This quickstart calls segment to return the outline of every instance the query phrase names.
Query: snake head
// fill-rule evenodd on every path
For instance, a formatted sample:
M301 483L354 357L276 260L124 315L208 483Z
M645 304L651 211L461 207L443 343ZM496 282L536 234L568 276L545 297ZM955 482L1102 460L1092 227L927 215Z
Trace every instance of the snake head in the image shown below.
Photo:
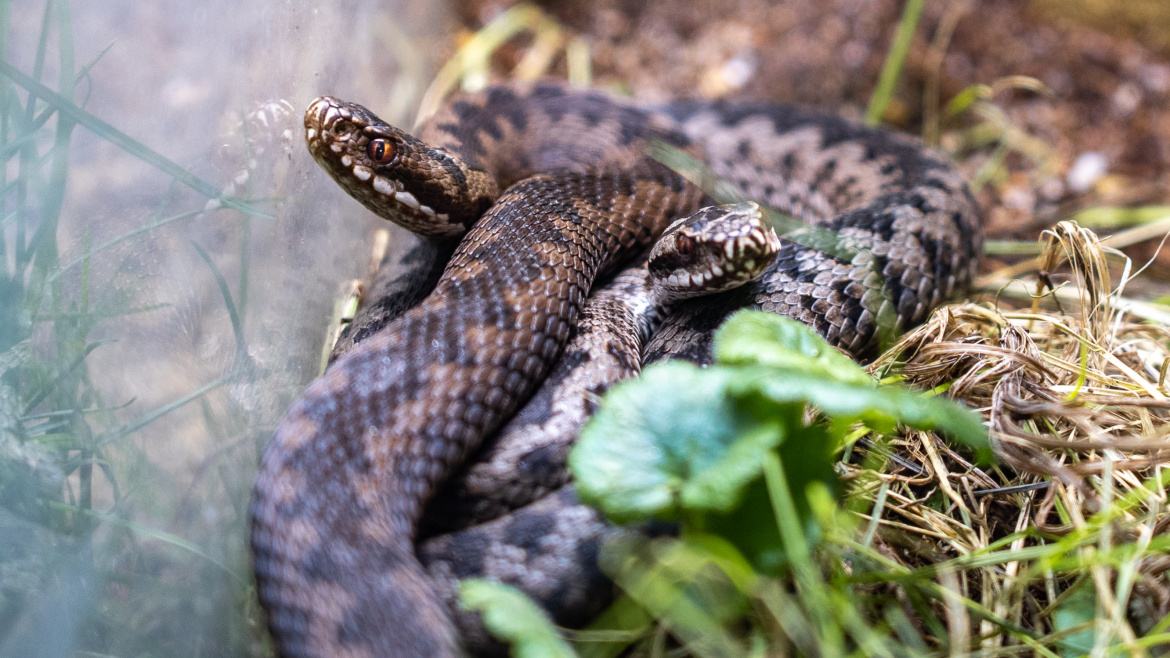
M376 214L420 235L438 238L449 238L461 236L490 203L483 190L469 185L469 180L482 188L484 176L475 176L456 154L430 147L407 133L384 122L363 106L323 95L314 100L306 110L304 121L306 142L311 155L347 192Z
M655 286L674 298L689 297L731 289L759 278L771 265L780 249L780 241L755 202L745 202L704 208L671 224L655 244L650 253L647 266Z

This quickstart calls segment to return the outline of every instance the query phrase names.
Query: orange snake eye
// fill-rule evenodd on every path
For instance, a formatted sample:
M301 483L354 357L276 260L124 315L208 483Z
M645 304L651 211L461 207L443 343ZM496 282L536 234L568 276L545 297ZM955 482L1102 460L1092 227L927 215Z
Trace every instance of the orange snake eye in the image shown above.
M394 145L389 141L385 139L376 139L370 142L367 151L369 158L378 164L388 164L396 156Z
M690 236L683 234L679 234L677 238L676 250L678 254L684 258L689 258L695 250L695 240Z

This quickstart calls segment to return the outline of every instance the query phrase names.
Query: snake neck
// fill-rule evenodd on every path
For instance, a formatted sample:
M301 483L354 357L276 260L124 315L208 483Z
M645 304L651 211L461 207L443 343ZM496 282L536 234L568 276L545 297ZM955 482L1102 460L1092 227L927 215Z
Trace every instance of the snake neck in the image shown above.
M416 306L433 291L449 259L456 247L456 241L440 241L416 238L412 246L399 256L393 255L393 250L388 250L363 296L366 301L341 333L329 356L329 366L357 344L374 335L408 310Z
M494 88L484 93L460 96L420 127L417 137L385 122L360 105L325 96L312 101L304 116L306 144L313 157L349 194L376 214L420 235L438 238L453 238L463 235L507 186L541 172L566 171L583 172L605 168L636 168L654 141L694 150L691 141L670 119L595 91L572 90L558 84L538 84L522 88Z

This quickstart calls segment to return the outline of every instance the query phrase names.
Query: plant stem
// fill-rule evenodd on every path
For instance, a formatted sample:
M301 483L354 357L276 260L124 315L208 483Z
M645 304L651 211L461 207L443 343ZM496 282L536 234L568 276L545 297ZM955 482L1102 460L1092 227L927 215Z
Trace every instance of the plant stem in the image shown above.
M873 127L879 124L891 100L924 5L924 0L907 0L894 40L889 51L877 85L872 95L866 114L866 124Z

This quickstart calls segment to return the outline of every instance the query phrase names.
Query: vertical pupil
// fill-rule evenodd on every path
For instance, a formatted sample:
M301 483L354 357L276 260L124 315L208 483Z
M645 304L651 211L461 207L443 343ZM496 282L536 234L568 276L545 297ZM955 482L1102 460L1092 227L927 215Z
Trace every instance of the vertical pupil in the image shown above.
M392 148L386 140L378 139L370 143L369 150L369 155L372 160L381 164L385 164L392 158L393 154Z

